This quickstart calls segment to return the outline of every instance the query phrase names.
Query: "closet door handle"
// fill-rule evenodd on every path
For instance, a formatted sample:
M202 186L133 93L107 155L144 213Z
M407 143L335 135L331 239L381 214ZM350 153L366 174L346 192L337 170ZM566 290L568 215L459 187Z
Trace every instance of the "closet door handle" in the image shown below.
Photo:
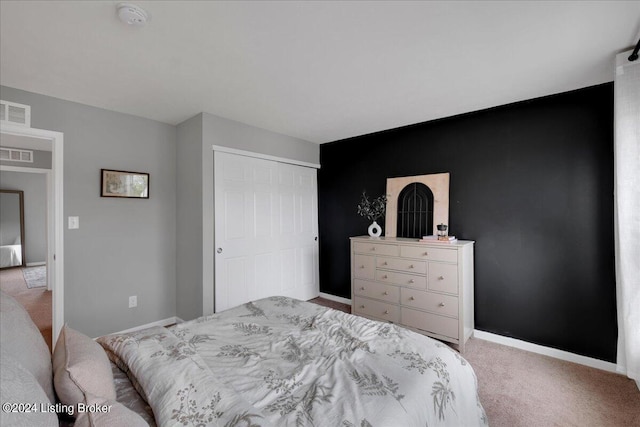
M219 249L218 247L216 251L219 255L220 254L224 251L223 250L220 246Z

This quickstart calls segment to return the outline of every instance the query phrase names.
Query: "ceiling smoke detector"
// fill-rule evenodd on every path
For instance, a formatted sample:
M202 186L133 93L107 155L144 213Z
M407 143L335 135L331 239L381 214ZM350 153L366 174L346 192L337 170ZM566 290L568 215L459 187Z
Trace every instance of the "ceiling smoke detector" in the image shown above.
M138 6L134 4L128 3L119 3L117 6L117 11L119 19L123 22L129 25L138 26L144 26L150 17L150 16L145 10Z

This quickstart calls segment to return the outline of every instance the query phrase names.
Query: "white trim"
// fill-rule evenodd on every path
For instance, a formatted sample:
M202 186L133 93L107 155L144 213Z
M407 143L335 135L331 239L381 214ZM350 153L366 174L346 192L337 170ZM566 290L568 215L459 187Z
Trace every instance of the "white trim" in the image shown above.
M0 165L0 171L15 172L39 173L50 173L52 169L39 168L37 168L18 166Z
M168 318L152 322L142 325L127 329L112 333L107 335L121 334L133 332L145 329L152 327L159 326L163 327L175 324L180 322L177 321L177 317L173 316Z
M175 318L175 323L178 324L183 323L186 321L181 318L177 316Z
M39 138L51 141L52 145L52 169L26 168L20 168L22 172L32 172L47 173L49 185L48 192L47 209L52 209L53 214L49 217L48 226L48 239L54 241L48 249L48 264L53 274L53 283L52 290L53 294L52 309L52 342L56 343L60 331L64 324L64 227L63 206L64 196L63 192L64 180L64 173L63 150L64 134L60 132L33 128L2 122L0 126L0 133L17 136L23 136ZM2 166L1 170L16 170L14 166ZM49 282L48 287L52 287Z
M38 262L26 263L26 267L33 267L42 266L46 265L46 262L42 261L44 262Z
M345 304L352 305L352 303L351 299L344 298L321 292L320 291L319 296L320 297L329 300Z
M300 166L313 168L320 169L320 164L306 162L287 158L280 157L259 153L227 147L216 145L212 145L213 151L217 151L222 152L256 158L268 160Z
M474 330L473 337L479 339L496 343L503 345L520 349L531 352L582 365L614 373L621 373L617 371L617 365L613 363L568 352L532 343L479 330Z

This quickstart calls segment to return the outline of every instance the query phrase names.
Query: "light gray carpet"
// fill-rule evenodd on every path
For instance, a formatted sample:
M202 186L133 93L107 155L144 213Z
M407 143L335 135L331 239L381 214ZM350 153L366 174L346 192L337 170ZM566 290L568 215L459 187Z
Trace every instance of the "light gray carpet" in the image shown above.
M45 287L47 286L46 279L46 266L38 266L36 267L29 267L22 270L23 274L27 287L27 288L31 289Z

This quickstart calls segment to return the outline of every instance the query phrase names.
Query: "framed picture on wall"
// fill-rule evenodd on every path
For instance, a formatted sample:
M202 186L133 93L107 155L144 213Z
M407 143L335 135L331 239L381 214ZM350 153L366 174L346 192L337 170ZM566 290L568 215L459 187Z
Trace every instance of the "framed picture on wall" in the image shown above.
M115 170L101 169L101 197L132 198L138 198L149 199L149 174L145 173L124 171Z

